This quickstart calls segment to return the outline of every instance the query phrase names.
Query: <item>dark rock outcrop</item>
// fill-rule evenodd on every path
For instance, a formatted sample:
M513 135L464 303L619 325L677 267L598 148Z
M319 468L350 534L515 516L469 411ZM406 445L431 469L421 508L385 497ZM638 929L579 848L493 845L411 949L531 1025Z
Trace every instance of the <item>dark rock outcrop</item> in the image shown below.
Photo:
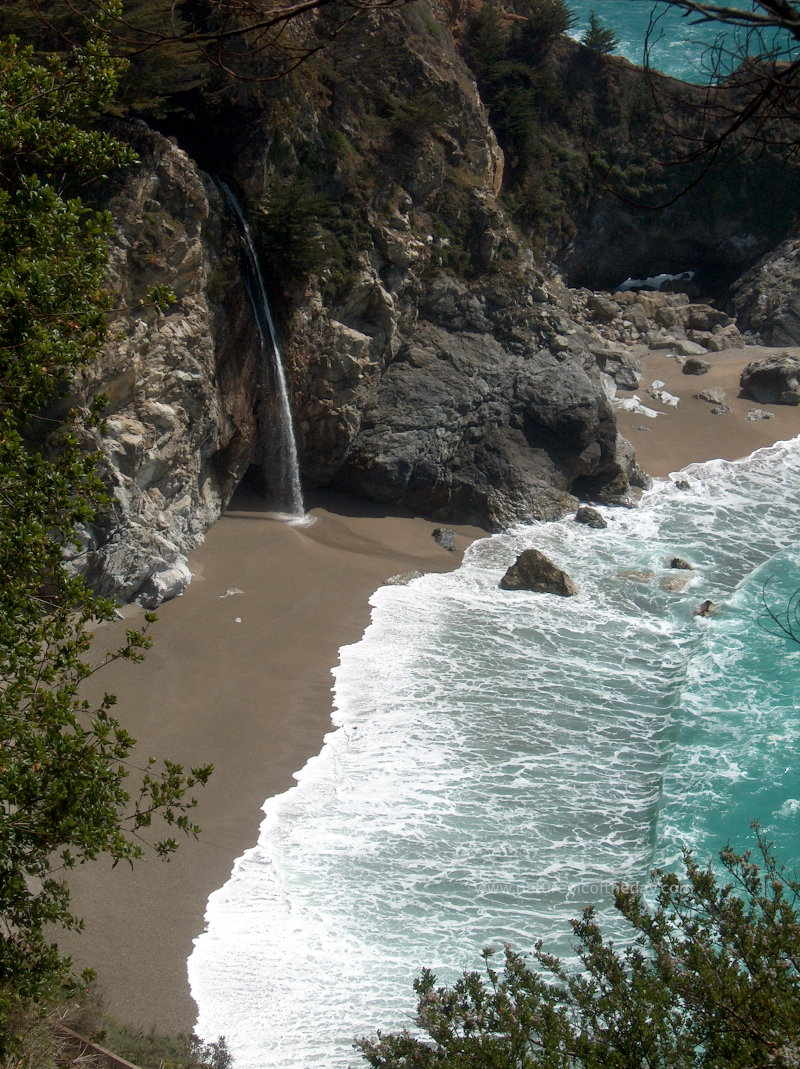
M573 596L578 594L578 589L570 577L538 550L533 548L524 550L510 567L500 581L500 587L505 590L528 590L533 592L550 593L562 596Z
M680 273L690 268L694 274L694 285L705 295L719 297L735 279L786 236L787 222L797 210L799 191L794 175L766 157L752 168L721 168L706 175L704 181L679 196L658 211L642 210L613 195L594 199L576 219L577 235L558 256L558 264L571 285L612 290L630 277L645 279L665 272ZM667 167L661 172L676 194L686 177L681 167ZM691 284L678 283L684 292Z
M109 202L116 226L109 267L109 287L118 304L110 323L108 348L104 359L81 374L70 402L85 405L101 391L108 397L105 432L93 431L86 444L103 452L105 477L114 507L86 536L80 551L69 551L69 567L84 574L97 589L125 601L136 599L148 607L181 593L190 578L185 556L216 520L254 456L257 433L254 399L258 397L258 344L240 281L238 250L223 227L218 190L173 143L139 123L122 130L139 152L140 165L126 175ZM164 314L149 306L147 292L156 282L171 286L177 300Z
M796 405L800 404L800 355L786 352L749 363L744 369L740 378L741 395L764 404L775 404Z
M578 509L575 516L575 521L595 529L605 529L608 525L606 521L603 517L597 510L585 505L581 505Z
M361 411L358 429L334 480L337 485L379 501L402 501L414 510L441 518L472 522L497 529L519 519L553 519L576 506L570 491L578 480L601 489L613 478L621 479L620 490L624 493L628 486L616 460L616 430L612 409L603 394L597 373L577 358L558 359L544 350L531 360L520 359L490 334L448 330L429 322L418 325L412 337L404 340Z
M748 330L758 335L763 344L771 346L800 346L800 239L793 237L783 242L742 275L733 286L727 305L735 315L742 330Z

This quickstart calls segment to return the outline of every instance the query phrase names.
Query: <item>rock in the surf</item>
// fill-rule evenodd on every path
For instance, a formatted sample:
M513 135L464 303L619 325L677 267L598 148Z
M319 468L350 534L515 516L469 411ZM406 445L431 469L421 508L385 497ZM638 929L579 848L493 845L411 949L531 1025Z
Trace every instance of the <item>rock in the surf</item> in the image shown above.
M573 596L578 594L578 589L570 577L537 549L530 548L523 551L514 564L510 566L500 582L500 587L505 590L527 590L535 592L552 593L561 596Z
M597 510L585 505L581 505L578 509L575 516L575 521L596 529L603 529L607 527L607 522Z

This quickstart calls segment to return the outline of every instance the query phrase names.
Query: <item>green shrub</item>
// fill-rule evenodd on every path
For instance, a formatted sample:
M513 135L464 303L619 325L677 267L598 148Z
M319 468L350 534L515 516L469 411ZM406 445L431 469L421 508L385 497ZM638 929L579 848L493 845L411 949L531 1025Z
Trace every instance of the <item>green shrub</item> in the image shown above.
M255 206L250 210L251 223L258 249L266 284L270 291L287 293L300 286L313 274L319 272L326 264L328 259L321 221L329 219L331 210L329 200L313 190L309 180L303 177L283 178L273 175Z
M451 987L440 987L427 969L414 984L418 997L416 1023L424 1037L406 1031L356 1043L373 1069L398 1069L415 1066L427 1069L588 1069L742 1069L759 1066L789 1069L800 1061L800 881L785 874L759 833L760 865L726 847L719 856L731 882L720 884L712 868L700 868L689 851L684 855L685 875L654 873L654 907L634 888L619 887L615 903L639 938L622 953L603 937L590 908L573 925L582 971L574 972L536 944L533 968L523 955L506 947L503 971L492 968L490 952L485 951L485 972L468 972Z

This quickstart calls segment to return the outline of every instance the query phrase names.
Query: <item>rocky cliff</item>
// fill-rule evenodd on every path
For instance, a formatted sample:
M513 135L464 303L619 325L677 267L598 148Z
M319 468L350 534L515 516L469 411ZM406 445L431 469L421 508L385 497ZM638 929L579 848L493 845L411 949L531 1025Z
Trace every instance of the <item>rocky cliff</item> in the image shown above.
M83 572L100 591L150 606L181 591L190 578L185 556L219 515L254 456L259 398L259 348L242 290L235 234L223 219L222 200L213 183L199 172L187 155L161 135L139 124L120 131L136 146L141 162L113 192L109 203L116 225L109 267L109 287L116 300L105 358L82 375L73 400L82 405L99 392L107 397L104 433L94 432L90 446L100 449L113 506L100 525L85 534L85 546L71 558L70 566ZM172 288L176 301L162 313L148 300L148 291L159 282Z
M765 345L800 345L800 239L792 237L763 257L734 284L728 302L729 309L735 315L743 330L752 331Z
M238 190L254 223L287 354L302 474L306 486L337 486L373 500L403 503L420 513L497 528L516 521L556 517L582 499L627 503L631 482L642 483L630 446L618 437L609 395L632 374L626 343L675 337L695 349L718 348L735 327L726 316L677 296L598 295L568 288L512 221L503 194L504 157L469 69L459 55L443 17L422 3L395 13L377 13L356 21L326 58L303 68L296 80L251 94L225 132L183 133L204 165L222 173ZM173 142L141 125L129 129L142 161L115 191L110 206L118 223L109 283L119 302L105 360L87 372L77 390L81 402L101 390L110 397L106 432L95 441L104 453L115 507L71 563L107 592L151 604L180 592L189 577L184 555L216 518L271 430L260 372L258 342L241 279L236 229L211 179ZM146 306L146 290L158 281L172 286L178 301L162 314Z

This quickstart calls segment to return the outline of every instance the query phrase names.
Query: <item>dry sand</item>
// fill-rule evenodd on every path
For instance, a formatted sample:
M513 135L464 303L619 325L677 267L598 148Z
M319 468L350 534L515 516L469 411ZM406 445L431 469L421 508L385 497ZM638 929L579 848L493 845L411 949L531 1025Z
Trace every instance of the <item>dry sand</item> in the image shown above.
M167 866L152 860L131 870L97 863L81 870L72 877L75 907L86 919L86 933L67 944L77 963L94 966L110 1012L121 1021L159 1030L191 1030L196 1017L186 978L186 960L201 929L208 895L227 880L234 860L255 843L264 799L292 787L292 773L319 751L323 734L330 728L332 669L340 646L358 640L369 620L368 596L391 575L416 570L444 570L457 566L468 543L482 531L457 527L457 553L447 553L430 538L434 522L329 494L310 499L313 527L294 527L269 518L255 499L241 495L189 560L196 577L183 597L161 607L153 635L155 644L144 665L115 664L98 675L97 687L117 693L119 718L139 741L143 755L168 756L187 765L213 761L216 770L195 814L204 831L198 842L186 842ZM654 402L639 390L643 402L664 413L653 419L621 411L619 428L633 441L642 466L653 475L664 475L693 461L744 456L756 448L800 433L799 409L756 404L736 398L740 369L759 352L751 349L712 356L713 371L701 377L683 376L679 364L662 353L646 353L644 387L657 379L681 399L677 409ZM718 417L691 395L714 385L724 388L733 412ZM776 413L772 420L748 423L745 412L756 407ZM115 638L111 629L98 637L110 647Z
M800 435L800 408L793 406L762 404L739 397L739 376L747 363L773 353L787 350L750 346L745 350L727 350L718 354L708 354L707 359L712 366L709 372L700 376L683 374L681 363L664 351L642 350L643 379L636 393L645 406L660 413L655 418L620 410L617 415L619 431L633 443L640 466L652 476L665 476L694 462L719 458L732 460L748 455L758 448ZM721 415L712 414L713 404L696 398L695 394L714 388L722 389L731 412ZM667 393L680 398L677 407L654 400L648 393L654 380L662 382ZM774 414L770 420L747 421L746 414L754 408ZM633 397L632 391L618 391L618 398Z

